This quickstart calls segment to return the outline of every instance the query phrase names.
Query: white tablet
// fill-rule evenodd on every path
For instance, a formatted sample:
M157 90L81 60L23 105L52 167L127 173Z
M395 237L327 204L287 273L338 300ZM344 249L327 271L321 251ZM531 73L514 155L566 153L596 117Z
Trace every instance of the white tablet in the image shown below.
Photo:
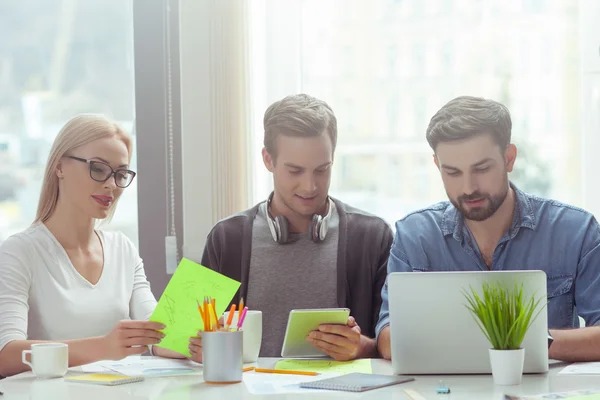
M334 308L330 309L302 309L290 311L289 317L282 349L281 356L285 358L315 358L328 357L325 353L315 347L310 343L306 339L310 331L318 329L319 325L324 324L337 324L346 325L350 314L350 310L346 308Z

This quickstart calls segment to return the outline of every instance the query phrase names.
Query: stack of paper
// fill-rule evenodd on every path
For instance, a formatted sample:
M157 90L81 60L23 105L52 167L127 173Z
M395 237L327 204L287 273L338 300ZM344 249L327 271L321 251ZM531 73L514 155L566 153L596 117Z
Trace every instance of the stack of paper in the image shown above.
M575 391L564 392L558 393L550 393L534 395L505 395L504 400L537 400L558 399L581 400L600 400L600 390L577 390Z
M131 356L119 361L115 361L105 360L81 366L83 372L94 373L101 373L114 372L128 376L142 376L146 377L159 376L175 376L202 372L202 365L186 359L170 359L158 357L136 356Z
M278 394L299 393L326 392L331 392L326 390L308 389L300 388L300 383L324 379L325 378L338 376L341 374L328 374L313 376L292 375L278 374L254 373L244 373L243 380L248 391L253 394L259 395Z
M583 363L574 363L569 365L559 372L559 374L568 375L600 375L600 362L587 362Z

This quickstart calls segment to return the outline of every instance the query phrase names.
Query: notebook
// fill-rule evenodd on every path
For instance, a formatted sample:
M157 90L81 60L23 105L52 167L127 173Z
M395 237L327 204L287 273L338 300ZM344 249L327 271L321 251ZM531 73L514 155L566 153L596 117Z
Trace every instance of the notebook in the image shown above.
M96 384L103 385L112 386L136 382L143 381L145 377L141 376L128 376L112 374L94 373L69 377L64 380L70 382L83 383Z
M411 381L415 378L393 375L385 375L358 373L351 373L336 377L315 381L301 383L299 387L303 388L333 390L356 392L361 392Z

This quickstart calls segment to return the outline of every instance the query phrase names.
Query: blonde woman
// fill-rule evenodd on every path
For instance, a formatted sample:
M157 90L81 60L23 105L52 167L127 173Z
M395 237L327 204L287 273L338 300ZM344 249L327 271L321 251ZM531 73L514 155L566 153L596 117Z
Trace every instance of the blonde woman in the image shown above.
M96 221L110 219L123 190L129 186L136 175L129 167L132 151L131 137L116 123L98 115L80 115L70 120L59 133L52 147L46 167L36 220L28 229L7 239L0 247L0 376L10 376L29 369L21 361L21 353L35 343L46 341L60 341L69 344L69 365L74 366L105 359L118 359L143 352L160 341L162 325L147 320L155 308L156 300L151 292L138 251L128 238L120 233L100 231L95 228ZM184 357L166 350L154 347L154 355Z

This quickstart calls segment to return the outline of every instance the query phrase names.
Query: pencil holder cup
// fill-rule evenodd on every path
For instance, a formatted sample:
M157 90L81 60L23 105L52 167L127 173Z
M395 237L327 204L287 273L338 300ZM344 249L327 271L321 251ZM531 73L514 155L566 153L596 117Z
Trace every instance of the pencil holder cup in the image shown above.
M237 383L242 381L243 357L243 331L235 331L231 332L223 331L202 332L203 375L205 383Z

